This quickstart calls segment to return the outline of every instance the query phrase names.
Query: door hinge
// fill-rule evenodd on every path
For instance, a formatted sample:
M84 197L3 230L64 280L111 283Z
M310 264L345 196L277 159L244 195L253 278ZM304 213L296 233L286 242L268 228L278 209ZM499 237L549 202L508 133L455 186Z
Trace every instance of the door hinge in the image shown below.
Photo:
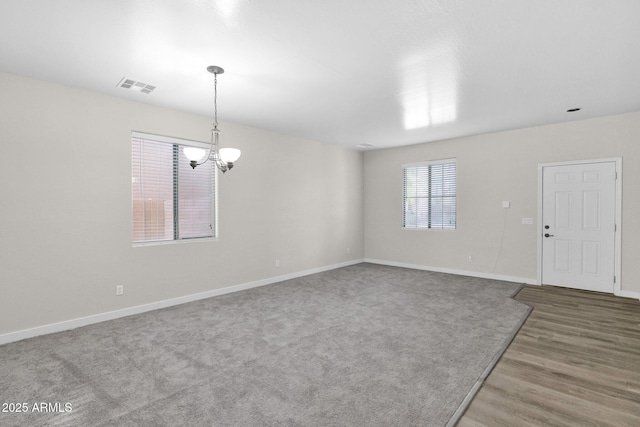
M616 277L614 274L613 278L613 282L615 285L616 281Z
M614 232L617 231L617 224L614 224Z
M619 179L618 178L618 172L615 172L615 180Z

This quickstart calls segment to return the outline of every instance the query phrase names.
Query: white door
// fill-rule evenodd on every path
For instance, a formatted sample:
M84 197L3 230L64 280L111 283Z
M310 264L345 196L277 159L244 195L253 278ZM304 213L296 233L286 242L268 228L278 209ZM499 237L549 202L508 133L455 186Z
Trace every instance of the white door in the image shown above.
M614 289L615 253L616 162L600 162L555 166L544 166L542 170L543 187L542 192L542 283L552 285L612 293Z

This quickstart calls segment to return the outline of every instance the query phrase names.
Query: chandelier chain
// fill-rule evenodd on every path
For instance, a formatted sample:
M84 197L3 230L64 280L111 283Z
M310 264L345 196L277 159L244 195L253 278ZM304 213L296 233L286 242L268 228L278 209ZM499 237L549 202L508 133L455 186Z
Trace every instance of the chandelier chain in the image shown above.
M213 126L214 124L214 129L217 130L218 123L217 114L217 73L214 73L214 119Z

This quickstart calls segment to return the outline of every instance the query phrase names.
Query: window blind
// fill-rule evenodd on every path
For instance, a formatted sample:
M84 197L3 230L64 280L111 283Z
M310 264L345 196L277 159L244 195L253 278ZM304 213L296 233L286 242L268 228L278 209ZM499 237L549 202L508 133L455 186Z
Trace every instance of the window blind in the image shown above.
M456 164L455 160L442 161L403 165L403 228L423 228L456 229Z
M188 146L197 146L204 149L201 143L165 137L134 133L131 140L132 144L132 236L133 243L143 243L215 237L215 170L212 162L207 162L194 169L190 167L188 159L183 155L183 147Z

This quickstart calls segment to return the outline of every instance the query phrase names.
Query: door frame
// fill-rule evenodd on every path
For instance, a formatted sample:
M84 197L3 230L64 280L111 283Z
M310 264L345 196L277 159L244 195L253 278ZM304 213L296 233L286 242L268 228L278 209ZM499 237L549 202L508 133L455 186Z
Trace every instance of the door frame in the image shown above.
M615 276L614 289L614 295L621 296L625 296L625 292L621 290L622 277L621 276L621 254L622 248L621 241L622 219L622 157L580 160L548 163L538 163L538 212L537 225L538 229L537 234L537 276L536 283L542 286L542 270L543 266L542 259L543 195L543 168L548 167L611 162L615 163L616 178L615 181L615 220L616 228L614 232L614 272Z

